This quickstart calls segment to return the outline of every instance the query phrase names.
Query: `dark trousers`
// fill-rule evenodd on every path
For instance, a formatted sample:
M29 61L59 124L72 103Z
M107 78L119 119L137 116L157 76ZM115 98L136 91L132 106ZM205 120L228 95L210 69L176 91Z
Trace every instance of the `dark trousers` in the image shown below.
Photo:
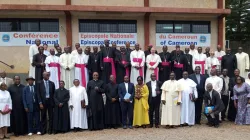
M155 125L159 125L159 115L160 101L161 103L160 98L156 97L152 97L150 102L149 105L149 111L150 125L152 126L154 124L154 120L153 115L155 112Z
M204 98L200 97L195 101L195 120L196 124L200 124L201 118L202 109L203 99Z
M40 115L39 111L34 111L36 112L29 112L27 113L28 123L28 133L33 133L40 132ZM34 124L35 122L35 126Z
M132 125L133 119L133 103L128 102L130 103L128 103L123 101L121 101L120 105L121 103L122 118L122 124L124 125L128 125L126 124L131 125ZM127 124L127 120L128 118L128 122Z
M50 99L46 99L44 105L43 103L44 108L45 109L41 110L41 118L42 130L42 134L45 134L47 131L47 127L48 129L48 133L52 133L53 125L52 126L53 122L53 106L51 104ZM47 124L47 113L48 111L49 125L47 125Z
M225 108L221 113L221 115L222 119L226 118L226 112L228 105L229 100L229 96L223 95L222 94L221 98L224 104Z
M208 123L214 126L217 125L219 125L219 114L215 114L215 116L214 114L215 118L212 118L210 115L206 114L205 114L208 120Z

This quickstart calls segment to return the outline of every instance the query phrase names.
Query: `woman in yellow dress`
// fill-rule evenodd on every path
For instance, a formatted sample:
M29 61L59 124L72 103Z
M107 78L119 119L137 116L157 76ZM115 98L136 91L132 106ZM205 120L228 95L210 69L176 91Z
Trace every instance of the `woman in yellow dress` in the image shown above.
M134 126L137 128L138 127L142 126L144 129L149 123L149 116L148 112L149 108L148 101L149 92L148 87L144 84L143 83L143 77L139 76L137 79L138 84L136 85L135 90L134 107L133 125Z

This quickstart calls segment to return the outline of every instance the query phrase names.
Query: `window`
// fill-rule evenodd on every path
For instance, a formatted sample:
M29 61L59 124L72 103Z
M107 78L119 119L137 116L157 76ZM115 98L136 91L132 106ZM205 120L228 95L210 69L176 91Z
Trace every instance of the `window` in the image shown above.
M210 22L208 21L156 21L156 33L210 33Z
M59 20L57 19L0 19L0 32L59 32Z
M135 20L86 20L80 19L79 22L79 32L90 32L103 33L101 32L110 33L137 33L137 21Z

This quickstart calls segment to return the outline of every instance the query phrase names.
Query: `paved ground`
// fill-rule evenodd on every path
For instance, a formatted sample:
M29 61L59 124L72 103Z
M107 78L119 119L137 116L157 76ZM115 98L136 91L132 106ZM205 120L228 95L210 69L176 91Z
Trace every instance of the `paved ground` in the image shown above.
M88 130L81 132L76 133L72 132L64 134L49 135L37 136L39 135L34 135L30 137L26 136L15 137L11 137L11 140L68 140L167 140L165 139L172 140L250 140L250 125L246 126L237 126L232 123L227 122L222 124L219 128L208 127L204 124L191 127L180 127L175 129L155 128L148 128L144 129L142 128L134 129L130 130L130 129L125 130L121 128L115 130L111 129L99 131L88 131Z

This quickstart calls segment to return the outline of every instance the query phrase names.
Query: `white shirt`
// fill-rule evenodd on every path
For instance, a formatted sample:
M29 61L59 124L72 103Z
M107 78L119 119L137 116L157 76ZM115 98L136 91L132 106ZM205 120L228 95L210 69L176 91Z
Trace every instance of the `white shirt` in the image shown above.
M1 83L5 82L3 83L7 84L6 78L0 78L0 83Z
M157 96L156 91L156 79L155 81L151 81L152 95L152 97L156 97Z
M128 92L128 83L123 83L125 84L126 92Z
M207 84L211 83L213 85L213 89L219 93L220 95L221 93L221 91L223 87L223 79L217 76L212 76L208 78L207 77L205 84L205 88L207 85Z
M198 54L198 52L195 48L194 50L190 49L189 54L193 56L197 54Z
M213 91L209 92L211 100L212 100L212 92Z

